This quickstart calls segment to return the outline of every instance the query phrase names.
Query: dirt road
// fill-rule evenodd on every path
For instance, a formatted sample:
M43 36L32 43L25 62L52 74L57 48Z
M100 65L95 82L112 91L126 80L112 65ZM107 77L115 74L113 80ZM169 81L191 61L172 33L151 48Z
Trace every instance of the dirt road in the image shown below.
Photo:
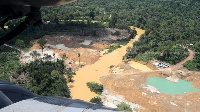
M123 57L126 53L126 48L128 47L132 47L133 42L138 41L138 40L140 37L145 31L141 29L137 28L136 27L137 35L137 36L129 42L126 46L122 46L122 47L106 55L104 55L95 63L91 65L88 65L84 67L79 69L76 73L75 78L74 76L74 81L73 83L69 83L69 87L71 87L70 89L72 98L75 99L80 99L86 101L90 101L90 99L96 96L98 96L94 93L90 92L90 91L86 84L88 82L95 82L100 83L100 77L104 76L109 75L109 67L112 65L116 66L117 65L122 62L122 59Z
M194 58L194 52L192 50L188 49L189 53L189 56L182 61L178 63L170 69L173 71L177 70L182 67L183 64L190 60L193 60Z

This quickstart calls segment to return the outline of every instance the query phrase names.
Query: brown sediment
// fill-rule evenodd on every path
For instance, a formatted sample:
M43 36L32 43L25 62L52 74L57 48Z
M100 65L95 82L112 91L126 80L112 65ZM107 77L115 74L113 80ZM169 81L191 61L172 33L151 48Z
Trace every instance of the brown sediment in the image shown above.
M162 93L153 93L141 87L147 81L149 77L157 77L166 78L166 76L165 76L158 71L153 71L155 72L139 72L135 74L124 75L114 74L107 76L101 77L101 81L104 87L104 89L108 90L112 95L121 95L123 96L125 101L139 104L142 107L137 111L145 111L149 112L153 111L164 112L178 112L187 111L194 112L199 111L200 107L200 93L198 92L192 92L188 93L185 95L170 95ZM199 74L200 76L199 72L198 74L192 75L185 78L189 81L193 81L193 84L198 84L199 86ZM194 80L191 79L196 79Z
M126 46L122 46L122 47L106 55L103 55L98 61L91 65L88 65L84 67L79 69L76 73L75 77L74 78L74 82L69 84L69 86L72 86L72 88L70 88L72 98L75 99L80 99L86 101L90 101L90 99L98 95L90 91L86 84L88 82L94 82L101 83L100 81L100 77L104 76L109 75L109 67L112 65L116 66L117 65L122 62L122 59L123 57L126 53L126 48L128 47L132 47L133 42L137 41L141 35L142 34L146 31L143 30L138 28L136 28L136 30L138 34L134 39L130 40L130 41Z

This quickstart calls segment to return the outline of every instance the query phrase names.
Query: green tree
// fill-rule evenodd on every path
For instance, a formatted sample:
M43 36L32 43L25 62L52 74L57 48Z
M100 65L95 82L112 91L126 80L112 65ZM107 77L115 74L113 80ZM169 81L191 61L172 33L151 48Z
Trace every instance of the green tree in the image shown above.
M118 21L117 14L118 13L113 13L110 15L109 22L109 27L113 28L116 27L117 19Z
M53 53L54 61L55 64L55 53Z
M168 49L165 51L164 50L163 60L169 62L171 64L176 64L187 57L188 56L188 52L187 49L185 49L179 46L172 46L172 47Z
M102 106L103 103L100 97L95 97L90 100L91 103L101 104Z
M47 40L43 38L40 38L37 42L41 48L42 50L42 54L43 52L44 47L47 42Z
M189 61L186 62L183 66L187 68L188 70L193 71L199 71L200 69L197 68L197 64L199 64L194 61L189 60Z
M52 58L52 56L47 54L44 54L44 60L51 60Z
M199 63L200 65L200 42L197 42L195 45L195 53L196 51L195 56L195 62Z
M117 104L118 109L123 110L127 112L132 112L132 108L131 110L130 105L125 104L127 103L122 103L118 105Z
M25 46L25 44L23 40L17 39L15 43L15 47L16 46L20 48L24 48Z
M76 73L72 72L68 72L67 75L69 83L70 81L71 83L73 78Z
M112 65L108 68L112 69L114 66L115 65Z
M64 62L61 60L57 60L57 62L53 63L55 62L49 61L36 60L29 63L24 66L24 71L30 78L31 86L30 86L27 88L38 95L45 96L57 96L66 97L70 97L70 92L66 83L67 83L65 78L64 77L64 73L65 69ZM26 85L25 83L24 85Z
M21 64L19 60L20 51L19 53L17 50L10 48L6 46L0 46L0 80L12 81L10 79L11 76L18 76L18 72L19 74L18 70L22 70L19 68L21 68Z
M78 53L79 63L79 68L80 66L80 55L81 57L80 53Z
M39 55L41 54L36 51L33 51L29 54L33 57L31 58L35 58L33 59L35 60L42 55Z
M91 18L93 20L95 16L95 13L92 11L90 11L89 15Z
M131 29L129 33L130 33L130 34L129 38L132 39L137 35L137 30L136 32L135 27L132 31Z

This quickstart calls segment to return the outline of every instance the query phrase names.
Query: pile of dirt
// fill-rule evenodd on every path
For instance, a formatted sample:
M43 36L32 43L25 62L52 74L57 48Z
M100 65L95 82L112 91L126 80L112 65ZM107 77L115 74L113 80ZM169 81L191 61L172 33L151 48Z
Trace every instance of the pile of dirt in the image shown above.
M162 93L153 93L141 87L147 81L149 77L158 77L165 78L167 77L163 75L158 71L154 71L156 72L143 72L135 74L127 75L112 74L112 75L101 77L101 81L104 87L104 89L108 90L112 95L121 95L124 97L125 101L135 103L141 106L142 107L138 110L149 111L198 111L200 108L200 93L196 92L191 92L185 95L170 95ZM198 84L199 86L199 82L200 74L194 74L184 79L189 81L193 81L193 84Z

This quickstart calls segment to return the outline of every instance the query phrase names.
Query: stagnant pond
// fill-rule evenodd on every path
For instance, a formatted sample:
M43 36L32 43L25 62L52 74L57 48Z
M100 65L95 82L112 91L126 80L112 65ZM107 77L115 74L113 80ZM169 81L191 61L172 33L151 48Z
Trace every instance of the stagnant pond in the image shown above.
M153 86L158 89L158 91L162 93L174 95L177 94L183 95L188 93L189 92L200 92L200 89L193 88L192 85L191 87L192 82L185 81L183 80L179 80L177 83L169 81L163 78L155 77L150 77L152 78L148 78L148 80L145 84L145 86L149 85Z

